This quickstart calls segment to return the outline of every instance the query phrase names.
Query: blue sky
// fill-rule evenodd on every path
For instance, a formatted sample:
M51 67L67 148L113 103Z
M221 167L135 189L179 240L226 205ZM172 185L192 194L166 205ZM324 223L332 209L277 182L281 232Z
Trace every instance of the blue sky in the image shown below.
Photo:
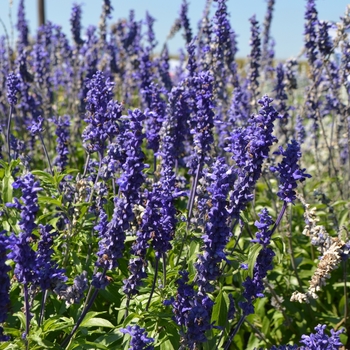
M275 50L277 58L283 59L297 56L301 51L303 44L304 13L306 0L276 0L271 32L276 43ZM182 0L111 0L114 9L112 18L109 23L121 18L127 18L131 8L135 10L136 19L140 20L144 18L147 10L156 20L154 28L159 45L163 44L175 19L178 15ZM227 4L231 25L238 36L238 57L245 57L249 52L249 19L254 13L262 26L267 4L265 0L228 0ZM83 4L83 11L82 24L85 29L89 24L98 25L102 2L98 0L46 0L46 15L47 19L62 26L64 31L70 36L70 27L69 20L72 4L75 2ZM319 19L325 20L338 21L340 16L344 15L348 0L316 0L316 5L319 15ZM0 17L11 37L10 12L12 19L12 23L16 23L18 0L0 0L1 10ZM195 31L205 5L206 0L189 0L189 15L193 33ZM31 33L33 34L37 27L37 0L26 0L25 5ZM184 41L180 33L168 42L170 53L176 54L179 48L184 48ZM4 28L0 23L0 35L4 35ZM15 30L12 35L16 37Z

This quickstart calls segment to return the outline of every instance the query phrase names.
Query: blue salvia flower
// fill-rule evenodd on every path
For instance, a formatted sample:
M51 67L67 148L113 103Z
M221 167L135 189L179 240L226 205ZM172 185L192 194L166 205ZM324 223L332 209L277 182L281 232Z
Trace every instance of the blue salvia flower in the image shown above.
M154 49L157 45L158 44L155 38L154 30L153 29L153 25L155 21L155 20L146 10L146 16L145 23L147 26L147 38L150 50Z
M183 80L187 77L188 73L185 70L185 60L186 58L184 50L182 48L178 50L178 54L179 60L177 65L174 70L173 80L175 85L183 83Z
M260 177L264 160L268 157L270 147L277 141L276 137L272 134L274 126L274 121L278 118L278 114L271 104L273 100L265 95L262 99L258 101L262 107L257 115L251 117L247 128L235 130L229 138L230 144L226 149L234 154L232 157L237 165L236 169L238 176L231 194L230 211L233 218L238 219L240 211L245 209L246 205L253 199L253 192L256 183Z
M193 126L191 133L193 136L193 153L190 157L190 162L189 166L191 173L194 174L198 166L202 167L204 162L208 161L212 143L214 142L213 136L214 114L213 110L214 106L213 95L213 78L209 71L205 72L201 72L193 78L192 85L194 90L193 99L193 116L191 122Z
M55 133L57 137L56 140L56 149L57 155L53 163L58 166L61 171L65 169L68 163L68 156L69 152L68 145L70 140L69 135L70 119L68 115L64 115L63 117L54 118L53 121L56 126L56 130Z
M120 145L116 142L115 144L114 142L107 146L107 155L103 158L102 163L101 175L104 180L107 180L114 177L114 176L120 168L121 160L122 158Z
M214 304L206 294L200 294L195 291L192 284L189 284L188 273L187 271L180 271L181 278L177 279L177 285L178 285L176 297L164 302L165 305L172 305L174 314L173 319L176 323L178 325L182 327L180 333L182 344L192 350L196 349L196 344L206 342L207 340L205 333L209 330L213 328L213 326L210 321L212 309Z
M186 0L183 0L180 11L180 15L179 19L181 24L181 26L184 30L183 36L187 44L189 44L192 40L192 31L190 25L190 23L188 17L188 4Z
M46 28L50 29L50 25L46 26L43 26L39 28L36 41L33 47L31 54L33 62L32 66L34 73L34 80L42 90L44 87L51 88L50 73L50 58L48 49L45 42L46 37L44 31ZM51 90L47 91L47 96L51 96Z
M277 165L277 167L271 167L271 171L279 173L280 181L279 190L277 194L283 201L289 203L293 203L296 198L296 194L295 190L297 187L297 181L303 182L306 178L310 178L312 176L305 173L305 169L300 169L298 162L301 156L300 146L296 140L292 140L287 146L285 151L281 146L279 151L274 153L283 156L282 162Z
M199 32L203 33L198 37L198 59L207 70L210 65L212 59L211 55L211 51L213 32L213 22L209 18L210 9L211 5L211 2L206 2L206 4L202 14L202 16L197 26ZM204 62L208 59L208 63Z
M38 200L37 193L42 190L38 181L35 181L33 174L29 173L18 179L11 185L15 189L19 189L23 192L21 197L22 203L16 198L14 198L15 204L10 203L6 204L9 207L13 207L21 211L21 218L18 224L22 232L24 232L29 238L36 226L35 221L36 215L39 210Z
M321 111L321 117L328 115L332 113L341 114L342 112L342 104L339 98L339 91L341 88L341 79L342 81L341 75L340 68L334 61L330 61L326 63L328 64L327 70L328 74L325 75L323 79L323 86L324 92L325 102Z
M331 54L333 49L333 44L331 38L329 34L329 30L332 28L332 24L330 22L324 21L319 21L318 24L318 48L321 54L325 58Z
M136 256L138 257L130 259L128 268L130 272L130 275L127 279L123 280L123 292L130 298L138 293L138 289L142 284L143 280L148 277L146 272L147 262L145 257Z
M154 248L156 257L159 258L168 251L172 248L171 241L175 232L176 221L176 210L174 204L175 192L175 175L173 170L170 164L164 164L165 159L163 159L162 164L161 177L159 181L160 189L159 198L160 202L159 215L159 233L152 237L152 247Z
M60 299L64 300L67 307L73 304L77 304L81 302L81 301L84 296L84 292L87 290L88 286L87 272L83 271L80 275L77 275L74 279L73 283L70 287L64 284L57 287L56 287L54 291L58 294L59 298Z
M40 104L41 98L34 98L30 91L31 89L30 84L33 80L33 76L28 72L27 65L27 53L28 52L24 51L18 55L17 62L20 79L19 89L21 98L18 104L18 110L25 124L25 125L29 126L32 120L37 120L40 114Z
M299 115L297 115L295 128L296 136L295 134L296 139L300 146L303 142L304 143L306 137L306 133L305 128L303 124L303 120L301 116Z
M162 50L160 57L158 61L158 67L160 78L164 86L167 90L168 91L170 91L173 85L172 80L170 76L169 69L170 68L169 61L169 54L167 45L165 44Z
M99 27L101 41L102 45L106 45L107 25L107 19L112 17L111 16L111 15L113 8L111 5L111 1L109 0L103 0L103 4L102 11L100 18Z
M310 67L312 67L317 59L318 52L317 50L318 42L317 44L318 35L317 37L318 17L317 19L318 13L315 4L315 0L307 0L306 11L304 17L305 20L304 31L306 54Z
M215 0L218 4L217 9L213 18L214 27L213 28L213 33L215 33L214 41L215 43L215 49L213 53L215 63L216 67L216 71L224 74L224 64L226 64L229 70L233 70L231 66L235 59L235 55L237 51L236 43L235 39L236 35L232 29L230 24L228 15L227 10L226 0Z
M275 0L268 0L267 5L267 9L263 24L262 43L262 65L265 69L265 73L272 69L272 65L271 65L273 58L273 54L271 58L271 53L270 46L273 41L270 34L270 30L272 21L273 14L275 2Z
M99 232L99 249L97 253L98 259L95 266L107 268L110 271L118 266L117 260L123 256L125 238L126 236L125 232L129 227L129 223L133 218L133 214L130 206L123 197L117 198L114 201L114 209L111 221L107 223L107 217L105 213L101 212L100 222L97 228Z
M228 310L227 315L228 320L232 320L234 318L236 311L234 299L233 295L230 293L228 294L229 300L229 306Z
M152 93L150 90L150 86L153 80L153 62L151 61L150 52L148 49L144 49L140 55L140 62L139 67L137 72L133 73L133 77L135 81L138 81L139 88L142 98L142 103L145 108L151 108L152 98Z
M168 95L168 102L166 110L166 116L160 133L163 144L167 149L167 153L170 154L178 165L182 165L184 154L185 156L185 142L189 137L188 121L190 117L190 112L191 110L188 102L190 94L185 85L181 84L180 85L173 87L171 91Z
M228 129L228 132L232 132L232 129L241 126L246 126L250 116L250 111L249 96L246 90L240 87L236 87L233 92L230 108L228 112L228 121L227 125Z
M344 328L338 331L331 330L331 336L328 336L325 332L326 325L319 324L315 329L316 333L312 333L309 335L302 335L301 343L305 345L300 347L301 350L315 349L326 350L334 350L339 349L344 346L340 340L339 335L344 332Z
M74 3L72 8L70 20L71 28L71 32L73 36L73 39L76 45L80 45L84 42L81 38L81 20L82 10L81 5Z
M197 282L200 287L200 291L211 292L214 287L210 285L210 281L216 280L220 275L219 263L227 259L224 250L231 234L229 219L230 215L226 208L227 202L227 196L234 182L234 174L227 166L223 158L219 158L212 167L211 173L206 175L210 180L210 184L207 189L210 195L211 201L210 207L204 233L202 237L203 243L202 252L199 256L199 261L195 265L197 272Z
M259 213L260 220L255 222L255 226L259 229L253 242L257 242L263 247L258 256L253 269L253 273L252 277L248 276L242 284L244 288L243 295L247 301L241 302L239 304L243 311L244 315L248 315L254 313L253 301L257 298L263 297L264 285L263 280L266 276L268 271L272 269L272 261L275 254L268 246L270 242L272 232L270 227L273 223L273 221L269 215L267 209L265 208Z
M256 19L255 15L250 18L251 28L251 37L250 41L251 51L249 57L249 69L247 78L248 80L248 89L251 93L252 99L252 103L255 104L256 99L259 93L258 89L259 87L259 81L258 81L260 74L259 70L260 66L261 56L261 50L260 45L261 47L260 33L258 21Z
M160 256L162 254L171 249L170 241L173 237L177 221L176 216L176 209L174 204L175 198L184 194L180 191L177 191L176 186L176 177L174 169L175 165L175 160L173 157L171 139L170 134L166 134L163 140L160 151L161 159L161 167L159 183L161 188L160 195L161 204L160 213L160 218L161 234L158 238L158 248L156 254ZM166 143L170 140L170 144Z
M134 19L134 10L130 10L129 19L127 23L127 27L128 31L127 32L122 38L122 42L124 49L128 51L132 46L138 34L139 29L139 25L137 23Z
M8 273L11 269L9 265L6 264L7 258L6 251L7 253L8 242L9 238L6 235L6 231L0 231L0 324L4 323L6 321L9 310L10 304L10 298L9 294L10 284L10 279ZM9 336L4 335L2 326L0 326L0 341L9 341Z
M160 197L160 190L158 185L154 184L152 192L146 192L144 198L147 201L145 209L143 213L141 225L136 235L136 240L132 247L131 252L136 258L131 259L129 263L129 270L131 273L128 279L124 280L124 285L123 290L129 297L138 293L137 288L142 284L142 280L148 276L145 270L147 264L146 259L146 253L149 246L149 240L155 240L162 235L162 229L160 223L160 208L161 204ZM156 245L154 249L158 249Z
M150 94L151 98L150 109L145 111L146 121L146 128L147 148L152 149L155 153L158 151L160 138L159 132L165 117L166 109L166 103L161 95L166 94L166 90L161 88L158 84L151 83L148 89L148 93Z
M17 18L17 22L16 27L19 33L19 38L18 43L19 47L23 47L28 46L29 42L28 41L28 34L29 32L27 20L25 19L25 15L24 0L20 0L19 6L18 7Z
M17 94L19 91L20 85L20 81L19 76L12 72L7 77L6 86L7 84L7 98L10 105L16 105L17 101Z
M86 39L82 46L80 47L79 54L83 59L80 64L78 69L78 73L80 82L80 89L78 93L78 97L80 101L79 111L82 113L85 112L86 105L85 100L89 88L86 83L90 81L95 73L98 71L97 66L99 57L98 54L98 38L96 34L96 27L91 25L86 28L85 35Z
M275 86L273 90L275 93L275 99L277 103L277 107L276 108L283 122L285 125L288 121L289 116L288 112L288 108L286 104L286 100L288 100L288 96L286 92L285 77L284 67L282 63L279 63L276 68L276 79Z
M21 211L20 215L21 217L18 224L21 230L18 236L12 235L12 240L10 244L11 250L8 257L13 260L16 264L14 272L18 281L23 284L26 284L33 281L37 275L36 256L35 251L31 248L30 243L32 239L32 232L37 226L35 222L36 215L39 209L37 193L41 190L39 182L35 181L34 177L30 172L28 174L19 179L12 184L13 188L17 189L21 189L22 193L21 199L22 203L16 198L14 199L15 203L8 203L7 207L13 207Z
M87 111L85 120L88 124L82 134L84 146L89 153L97 152L103 155L107 145L106 144L107 140L111 141L118 133L118 121L121 116L122 111L122 107L118 102L113 100L113 93L114 83L109 78L105 79L103 72L97 71L92 78L87 84L88 91L86 97L86 109Z
M52 248L53 244L53 233L51 233L52 229L51 225L39 225L40 239L36 253L36 268L37 274L34 283L40 287L44 291L50 289L54 289L56 285L67 280L67 278L64 274L65 270L59 268L57 263L52 260L53 250Z
M142 132L142 124L146 116L138 109L133 110L135 111L128 110L129 115L126 117L128 121L128 128L124 134L125 141L124 146L126 157L125 161L122 165L123 172L117 182L119 189L123 194L131 208L135 204L139 203L140 197L139 190L144 181L144 177L143 170L147 167L144 163L145 156L141 148L143 140L145 136Z
M150 343L154 342L154 339L147 336L147 333L144 328L140 328L137 324L133 326L127 326L126 328L120 329L121 332L125 334L129 334L131 337L130 345L129 350L153 350L154 348Z
M193 41L192 41L187 45L188 59L186 67L187 71L188 69L188 74L190 78L194 77L195 73L197 69L197 65L195 53L196 48L195 41L197 39L193 39Z
M40 115L37 119L32 121L31 126L28 127L28 129L31 135L33 136L38 135L38 134L43 132L43 122L44 120Z

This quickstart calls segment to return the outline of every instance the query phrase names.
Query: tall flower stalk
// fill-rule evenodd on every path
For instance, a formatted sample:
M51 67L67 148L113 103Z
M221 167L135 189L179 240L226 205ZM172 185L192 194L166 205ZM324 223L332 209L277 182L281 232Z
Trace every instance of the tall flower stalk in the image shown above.
M16 105L17 101L17 96L16 96L19 90L19 85L20 81L18 77L15 73L10 73L7 78L7 83L6 81L7 89L7 97L10 107L7 125L7 138L8 152L9 160L11 160L11 148L10 143L11 127L11 123L14 106Z
M33 231L36 227L35 219L39 209L37 193L42 190L39 183L30 172L12 184L13 188L22 190L21 202L15 197L15 203L8 203L7 206L19 209L21 218L19 221L19 226L21 230L18 236L12 234L9 246L11 250L7 257L15 262L15 267L14 272L18 282L22 284L24 289L25 312L26 318L26 328L24 334L25 339L29 333L29 325L31 316L29 308L29 300L28 289L29 283L35 282L39 274L36 258L36 254L31 245Z

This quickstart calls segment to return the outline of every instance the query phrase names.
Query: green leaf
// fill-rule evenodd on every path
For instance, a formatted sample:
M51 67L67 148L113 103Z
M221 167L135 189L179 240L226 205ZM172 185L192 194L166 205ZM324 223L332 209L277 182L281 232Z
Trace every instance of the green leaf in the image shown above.
M55 183L54 179L52 175L44 171L40 170L34 170L33 169L32 174L38 177L40 181L45 182L43 183L48 183L52 185L56 184Z
M215 304L214 304L212 313L211 322L215 322L215 325L218 326L225 327L227 322L228 307L228 303L229 299L227 293L223 291L220 291L215 300Z
M114 328L114 325L109 321L105 319L101 318L92 318L84 322L83 322L81 326L84 327L88 328L93 327L101 327Z
M43 332L46 333L56 331L67 328L73 326L74 322L75 321L71 318L62 317L54 316L56 317L51 317L45 320L42 326Z
M6 335L10 335L14 337L21 337L22 332L18 329L16 328L12 328L4 326L3 328L4 330L4 334Z
M248 259L248 275L251 277L253 277L253 270L258 256L261 249L262 249L262 245L258 244L256 244L249 250Z
M48 204L52 204L58 207L61 207L62 205L62 204L61 200L56 199L51 197L45 196L38 196L38 201L39 203Z
M79 347L79 349L87 349L85 350L91 349L95 349L110 350L110 348L100 343L98 343L87 341L85 337L83 338L75 339L74 342L82 346L83 347Z
M62 348L57 345L56 346L52 343L46 340L42 339L41 338L38 334L32 333L34 334L30 334L29 341L31 344L31 340L38 344L40 347L37 349L59 349ZM30 347L34 349L33 345Z
M18 317L19 321L20 319L21 327L24 329L26 325L26 318L23 312L19 312L12 314L17 317Z
M14 181L13 177L12 177L11 173L5 172L5 175L2 181L2 198L4 203L11 203L13 198L13 189L12 184Z
M99 312L93 311L89 311L91 312L88 312L84 318L84 319L81 324L82 327L85 327L86 322L88 322L88 321L96 316L106 313L106 311Z
M160 345L159 349L162 350L176 350L179 348L174 348L173 345L169 339L167 339L167 340L160 344Z
M112 344L122 338L124 336L119 332L117 333L112 333L106 334L100 337L95 340L96 343L99 343L103 345L108 346Z

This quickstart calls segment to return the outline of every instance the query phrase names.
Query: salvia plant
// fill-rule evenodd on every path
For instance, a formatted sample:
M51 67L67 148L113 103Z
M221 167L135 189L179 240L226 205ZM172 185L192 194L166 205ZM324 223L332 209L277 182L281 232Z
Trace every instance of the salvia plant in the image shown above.
M175 70L170 71L168 42L158 43L153 26L156 19L148 11L142 21L137 20L133 10L127 19L116 19L111 1L102 0L100 23L83 28L84 5L75 2L71 10L69 35L60 26L49 22L31 33L26 17L25 1L20 0L16 22L18 36L12 46L6 36L0 38L0 193L0 349L131 349L135 350L290 349L350 349L350 314L348 265L350 248L350 136L349 100L350 45L346 30L350 27L350 6L335 24L319 20L316 1L305 0L304 55L284 61L275 60L271 30L275 1L268 1L264 22L260 23L253 13L250 19L250 54L243 60L238 60L239 45L225 0L203 1L203 15L197 26L191 23L188 13L191 3L181 1L176 22L169 30L168 41L179 31L184 38Z

